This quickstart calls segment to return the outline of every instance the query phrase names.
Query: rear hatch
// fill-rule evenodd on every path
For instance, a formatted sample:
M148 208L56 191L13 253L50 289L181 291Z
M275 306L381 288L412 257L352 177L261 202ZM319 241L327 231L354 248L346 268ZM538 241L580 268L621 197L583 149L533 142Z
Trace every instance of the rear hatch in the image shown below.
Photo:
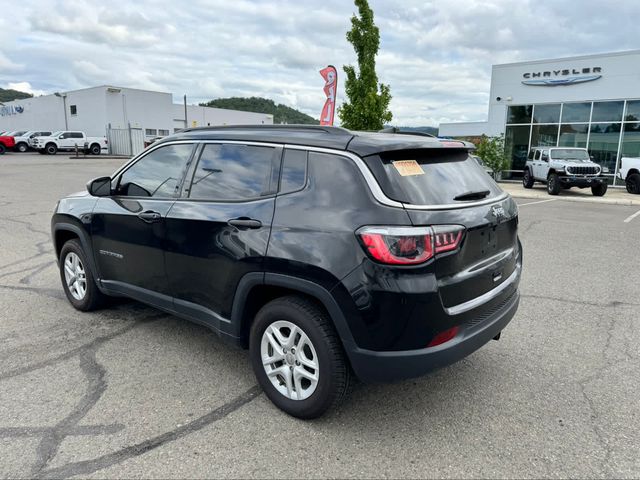
M519 256L517 233L517 206L465 149L449 147L385 152L363 158L389 198L404 203L412 223L416 226L439 225L462 225L465 232L458 250L437 256L434 265L443 305L448 308L455 307L489 292L508 280L516 268Z

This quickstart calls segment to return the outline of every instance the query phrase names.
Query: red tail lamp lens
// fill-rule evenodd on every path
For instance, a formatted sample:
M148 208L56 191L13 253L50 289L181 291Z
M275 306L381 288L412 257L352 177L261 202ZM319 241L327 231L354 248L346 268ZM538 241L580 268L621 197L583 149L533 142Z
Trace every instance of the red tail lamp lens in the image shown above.
M376 260L382 263L394 265L413 265L426 262L437 253L455 250L460 243L464 229L462 226L448 225L446 226L420 227L364 227L356 232L369 255Z
M437 334L427 346L428 347L433 347L447 342L453 339L459 331L459 327L456 326L451 328Z

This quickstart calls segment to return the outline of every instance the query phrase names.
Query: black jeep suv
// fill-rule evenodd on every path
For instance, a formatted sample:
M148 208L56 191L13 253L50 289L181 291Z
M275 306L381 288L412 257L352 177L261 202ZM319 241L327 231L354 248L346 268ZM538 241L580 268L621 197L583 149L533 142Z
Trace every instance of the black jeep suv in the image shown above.
M469 155L468 144L408 135L351 132L340 128L309 126L244 126L185 130L155 143L110 176L90 181L87 191L60 200L52 219L52 232L64 290L74 308L91 311L101 305L106 296L126 296L212 328L222 338L248 349L258 382L275 405L297 418L316 418L345 397L353 374L364 381L388 381L417 376L465 357L500 334L517 311L522 258L516 205Z

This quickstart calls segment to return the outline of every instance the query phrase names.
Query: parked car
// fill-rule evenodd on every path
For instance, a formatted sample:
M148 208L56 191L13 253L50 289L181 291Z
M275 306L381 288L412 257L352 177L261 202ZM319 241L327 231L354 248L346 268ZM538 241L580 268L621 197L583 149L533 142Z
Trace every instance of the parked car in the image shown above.
M4 135L0 136L0 155L4 154L8 149L13 149L15 145L15 141L13 136L7 135Z
M58 150L67 151L74 151L78 149L84 153L89 154L98 155L103 151L106 153L108 149L108 143L106 137L87 137L83 131L58 131L49 136L36 137L33 142L34 148L40 152L52 155L56 154Z
M640 157L631 158L633 157L622 157L618 174L621 179L625 181L627 192L634 194L640 194Z
M26 152L30 147L30 141L35 138L41 136L49 136L53 132L47 131L28 131L20 135L14 136L15 144L14 149L19 152Z
M72 306L81 311L97 309L109 295L130 297L209 327L226 340L249 349L251 362L259 383L273 403L292 416L314 418L341 401L349 389L352 373L366 382L411 378L459 360L499 336L515 314L519 303L518 287L522 268L522 248L517 235L518 207L469 155L468 149L426 137L354 132L335 127L266 125L188 129L158 141L110 176L89 181L87 190L60 200L50 223L64 291Z
M606 193L608 186L606 179L602 176L602 168L592 161L587 149L583 148L555 147L539 147L531 149L526 162L523 174L523 188L532 188L536 181L546 184L549 195L557 195L562 188L569 189L573 187L584 188L590 187L594 196L602 196Z

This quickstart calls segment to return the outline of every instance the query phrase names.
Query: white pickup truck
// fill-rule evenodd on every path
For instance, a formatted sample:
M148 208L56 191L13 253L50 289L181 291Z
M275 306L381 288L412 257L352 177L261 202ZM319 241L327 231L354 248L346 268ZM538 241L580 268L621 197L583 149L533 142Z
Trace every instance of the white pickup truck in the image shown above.
M622 157L618 174L621 179L625 181L627 192L634 194L640 194L640 157L633 158L631 157Z
M81 152L88 154L98 155L103 152L107 153L108 147L108 143L106 137L87 137L83 131L58 131L48 136L37 137L33 139L32 145L39 153L53 155L60 151L75 151L77 149Z

